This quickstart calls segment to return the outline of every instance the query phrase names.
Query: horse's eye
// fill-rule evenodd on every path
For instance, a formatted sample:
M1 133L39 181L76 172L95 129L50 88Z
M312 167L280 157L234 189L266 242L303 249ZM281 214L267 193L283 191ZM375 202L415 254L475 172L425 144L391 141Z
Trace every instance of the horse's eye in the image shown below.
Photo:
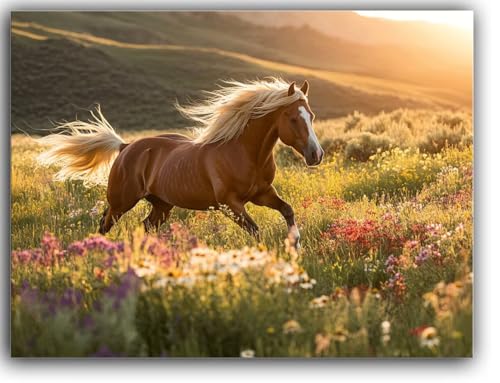
M292 117L291 120L291 122L295 124L296 122L297 124L298 119L296 117Z

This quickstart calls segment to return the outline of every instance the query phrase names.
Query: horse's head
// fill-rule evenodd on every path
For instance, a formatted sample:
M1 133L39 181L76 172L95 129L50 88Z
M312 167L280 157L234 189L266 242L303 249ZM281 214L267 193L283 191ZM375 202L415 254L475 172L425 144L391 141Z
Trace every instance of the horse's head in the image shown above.
M311 110L307 101L303 99L299 99L284 108L278 119L278 134L281 141L287 145L292 147L303 156L307 165L312 166L320 164L324 156L324 152L319 143L316 135L313 129L313 125L314 115ZM308 81L305 81L300 90L307 96L309 87ZM295 82L293 82L288 89L288 96L295 94Z

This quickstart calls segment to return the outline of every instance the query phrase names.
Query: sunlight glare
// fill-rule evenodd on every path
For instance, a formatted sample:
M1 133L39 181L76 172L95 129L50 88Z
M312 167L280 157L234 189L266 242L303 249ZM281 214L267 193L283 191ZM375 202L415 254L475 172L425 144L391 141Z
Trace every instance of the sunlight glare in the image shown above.
M421 21L438 24L443 24L468 30L472 30L473 26L473 11L467 10L451 10L453 11L445 10L434 10L426 11L416 10L394 11L389 11L382 10L378 11L356 11L356 13L362 16L381 18L402 21Z

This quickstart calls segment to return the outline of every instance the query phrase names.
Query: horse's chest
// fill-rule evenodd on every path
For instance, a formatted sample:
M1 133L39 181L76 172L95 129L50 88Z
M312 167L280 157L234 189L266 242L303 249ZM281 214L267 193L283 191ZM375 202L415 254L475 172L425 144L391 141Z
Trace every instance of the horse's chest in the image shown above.
M245 199L250 200L256 196L266 191L272 183L275 174L267 173L265 174L258 174L253 178L251 183L249 184L245 194Z

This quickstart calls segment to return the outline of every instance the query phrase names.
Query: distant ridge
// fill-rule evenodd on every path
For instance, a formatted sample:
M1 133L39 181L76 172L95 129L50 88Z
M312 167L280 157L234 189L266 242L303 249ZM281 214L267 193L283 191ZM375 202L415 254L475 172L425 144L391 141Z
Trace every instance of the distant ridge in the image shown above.
M42 13L14 13L12 28L12 129L30 131L50 128L50 121L69 120L86 113L83 109L98 101L112 124L122 130L184 128L187 122L171 107L176 99L182 102L200 96L200 90L213 90L219 80L230 78L245 80L274 75L297 81L307 78L311 84L310 100L319 119L344 116L357 110L368 115L400 108L468 108L470 96L465 93L437 87L427 87L347 72L316 69L282 60L273 60L231 49L239 37L212 45L204 43L209 39L221 38L219 32L208 27L218 20L225 20L232 29L244 22L232 16L183 13L168 14L102 13ZM190 23L197 25L173 30L175 34L169 32L173 22L183 25ZM200 37L190 35L196 31Z

